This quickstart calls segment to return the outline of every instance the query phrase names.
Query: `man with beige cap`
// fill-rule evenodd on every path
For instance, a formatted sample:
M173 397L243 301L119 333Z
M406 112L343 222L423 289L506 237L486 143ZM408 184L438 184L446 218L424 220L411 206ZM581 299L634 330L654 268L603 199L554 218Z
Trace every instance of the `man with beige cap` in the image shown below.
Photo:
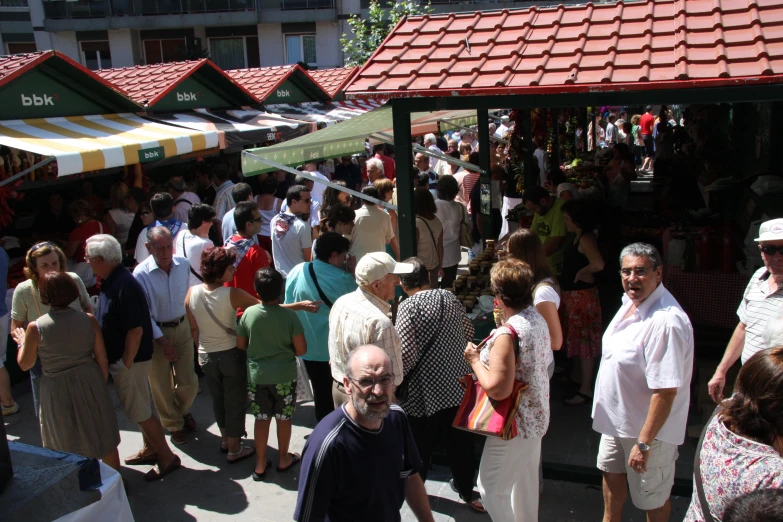
M783 219L779 218L767 221L761 224L758 237L755 241L759 243L759 248L765 266L756 271L749 282L737 311L739 322L730 340L722 360L708 384L709 394L716 403L721 402L726 381L726 374L740 356L742 364L754 354L759 351L770 347L764 340L765 331L769 322L778 320L783 313Z
M401 345L401 341L389 315L391 308L389 302L394 298L396 285L400 282L396 274L407 274L412 272L414 267L409 264L396 262L392 257L384 252L372 252L362 256L355 269L355 279L359 288L355 291L342 296L334 303L329 316L329 337L328 344L333 382L333 397L336 409L348 400L344 387L345 366L349 353L360 346L371 344L379 347L386 352L391 362L395 386L400 384L403 379Z

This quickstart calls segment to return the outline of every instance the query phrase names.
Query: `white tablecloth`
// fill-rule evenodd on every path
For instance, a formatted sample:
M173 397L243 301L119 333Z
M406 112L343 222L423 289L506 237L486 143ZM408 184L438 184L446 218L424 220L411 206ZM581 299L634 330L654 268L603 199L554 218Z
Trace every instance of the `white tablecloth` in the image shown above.
M117 471L101 462L100 466L103 485L99 488L102 498L97 502L55 520L54 522L87 522L91 521L100 522L108 521L117 522L134 522L134 520L120 475Z

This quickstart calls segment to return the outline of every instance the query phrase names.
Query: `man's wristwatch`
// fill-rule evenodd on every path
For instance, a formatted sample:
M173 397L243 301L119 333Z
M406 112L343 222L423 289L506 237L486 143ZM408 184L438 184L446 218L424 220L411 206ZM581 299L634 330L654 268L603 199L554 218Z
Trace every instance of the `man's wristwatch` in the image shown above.
M649 451L651 448L651 446L645 443L638 441L637 440L637 444L636 444L639 450L643 452Z

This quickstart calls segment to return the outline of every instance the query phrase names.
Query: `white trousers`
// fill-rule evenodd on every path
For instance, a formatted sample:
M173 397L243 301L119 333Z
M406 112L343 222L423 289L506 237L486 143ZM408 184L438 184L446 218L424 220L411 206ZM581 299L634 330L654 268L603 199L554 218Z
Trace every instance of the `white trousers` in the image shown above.
M538 522L539 492L539 466L541 451L541 438L527 439L519 437L506 441L493 437L488 437L482 455L478 478L478 488L485 507L493 522Z

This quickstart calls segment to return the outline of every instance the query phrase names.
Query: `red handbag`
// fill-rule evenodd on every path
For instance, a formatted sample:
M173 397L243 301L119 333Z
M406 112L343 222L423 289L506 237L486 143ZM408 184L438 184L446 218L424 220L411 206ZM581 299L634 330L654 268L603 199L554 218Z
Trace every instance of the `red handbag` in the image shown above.
M511 393L508 397L502 400L495 400L489 397L473 373L458 379L465 389L464 395L454 420L453 427L487 436L499 437L503 440L509 440L519 435L515 418L517 413L522 392L527 389L530 385L515 380ZM515 361L518 357L519 342L517 334L513 327L507 325L511 333L514 349ZM491 336L481 342L477 348L480 350Z

